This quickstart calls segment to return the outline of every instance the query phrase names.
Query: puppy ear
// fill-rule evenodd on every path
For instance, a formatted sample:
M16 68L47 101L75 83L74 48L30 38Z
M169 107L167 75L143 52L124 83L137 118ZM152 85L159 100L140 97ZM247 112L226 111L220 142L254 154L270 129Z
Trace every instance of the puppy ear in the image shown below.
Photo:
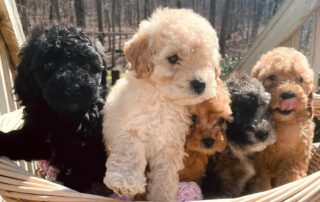
M263 68L259 67L262 65L260 65L260 61L258 61L254 66L251 71L251 76L255 78L258 78L260 74L260 73Z
M124 48L124 52L126 59L130 62L131 66L129 70L134 70L136 73L136 77L139 78L145 78L151 75L151 74L153 70L153 65L151 61L151 55L152 57L151 51L149 45L150 38L150 34L145 31L141 31L134 35L132 39L125 44Z
M21 101L23 106L33 107L37 105L39 100L41 99L41 91L38 86L31 73L28 68L29 68L27 61L24 60L26 59L22 59L22 60L18 66L18 72L14 81L14 93L17 97L19 101Z

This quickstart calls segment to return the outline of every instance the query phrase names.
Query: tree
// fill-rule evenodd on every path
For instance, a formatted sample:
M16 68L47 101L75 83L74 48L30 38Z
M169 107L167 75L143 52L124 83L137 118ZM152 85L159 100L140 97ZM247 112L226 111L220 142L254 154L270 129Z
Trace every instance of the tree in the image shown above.
M104 44L104 35L103 31L104 33L103 26L103 13L102 0L95 0L96 6L98 27L98 31L99 31L98 37L101 43Z
M86 28L84 27L86 27L85 16L85 9L84 0L74 0L75 9L76 17L76 22L78 27Z
M128 22L130 27L133 25L133 14L132 3L131 1L127 1L125 4L125 11L124 13L125 17L124 21L127 22Z
M115 16L116 4L116 0L112 0L111 18L112 22L112 33L113 31L112 40L112 60L112 68L116 67L115 66L115 27L116 21ZM116 70L112 70L111 73L112 79L112 83L110 84L114 85L116 81L120 78L120 72Z
M226 0L222 21L221 28L219 44L220 42L220 48L222 56L226 55L225 54L225 48L226 42L228 31L229 20L230 16L230 12L232 4L232 0Z
M137 27L139 25L140 21L140 9L139 0L136 0L136 7L137 21Z
M181 0L177 0L176 5L177 8L181 8L182 5Z
M23 29L25 34L29 33L28 32L29 22L26 9L27 9L26 6L26 0L19 0L17 1L20 6L20 13L21 17L20 17Z
M144 0L144 19L148 19L146 18L149 16L149 12L150 4L149 6L150 1L148 0Z
M275 1L272 13L273 13L274 16L276 12L280 6L280 5L282 2L282 0L275 0Z
M216 7L216 0L210 0L210 11L209 16L210 14L209 20L212 26L215 27L215 23Z
M164 7L168 6L168 1L166 0L159 0L157 1L158 5L160 5Z
M59 4L58 0L50 0L50 11L49 18L50 22L52 22L54 18L54 15L59 22L60 22L61 18L59 8Z
M262 19L263 15L262 16L263 4L262 6L263 1L258 0L254 0L253 4L254 10L253 8L252 24L251 37L256 37L259 27L259 25Z
M118 23L118 30L120 34L122 30L121 29L121 17L122 11L121 13L122 8L121 4L121 0L116 1L118 2L118 21L117 19ZM119 36L119 49L121 46L121 42L122 38L121 37L121 33Z
M110 33L111 31L111 24L110 15L109 8L105 7L105 13L104 11L105 17L105 27L107 27L107 32ZM111 35L108 35L108 51L111 51L112 49ZM104 2L105 4L107 3L105 2Z

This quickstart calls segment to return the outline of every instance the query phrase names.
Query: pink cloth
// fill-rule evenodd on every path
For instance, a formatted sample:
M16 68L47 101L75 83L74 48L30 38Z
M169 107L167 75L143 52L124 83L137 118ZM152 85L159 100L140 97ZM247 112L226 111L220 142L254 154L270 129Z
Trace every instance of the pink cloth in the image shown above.
M177 201L180 202L191 201L198 200L202 200L203 198L203 196L200 187L194 182L180 182L179 187Z
M38 160L38 165L39 167L45 174L46 175L45 178L46 179L50 181L55 181L57 177L59 171L58 170L58 169L50 165L48 161L44 160L40 160L39 162Z
M200 187L194 182L180 182L179 185L177 200L178 202L182 202L198 200L202 200L203 198L203 196ZM133 201L133 197L123 196L118 196L115 194L113 194L109 197L113 197L112 198L124 201Z

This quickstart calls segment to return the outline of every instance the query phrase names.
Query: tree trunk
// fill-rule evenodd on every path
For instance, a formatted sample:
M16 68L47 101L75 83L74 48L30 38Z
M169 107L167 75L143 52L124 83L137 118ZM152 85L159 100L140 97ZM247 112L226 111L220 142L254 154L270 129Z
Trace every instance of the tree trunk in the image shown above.
M149 2L150 4L149 0L144 0L144 20L145 18L146 20L149 15Z
M196 0L191 0L191 7L194 11L196 7Z
M158 5L165 7L169 6L168 5L168 4L167 0L159 0L158 3Z
M261 21L263 16L262 13L264 5L262 4L263 2L259 0L254 0L253 5L254 7L253 11L252 24L252 28L251 37L255 38L257 34L259 27L259 25Z
M112 56L111 60L112 69L111 74L112 78L112 84L113 86L118 79L119 79L120 75L119 71L115 70L113 70L114 67L115 69L115 34L113 34L112 39ZM116 0L112 0L111 18L112 24L112 32L115 33L115 27L116 21L115 16L116 4Z
M122 7L121 4L121 0L116 1L118 2L118 29L119 33L121 33L122 30L121 27L121 19L122 9L121 11ZM122 38L121 34L119 36L119 49L121 49L121 42Z
M230 10L232 5L232 1L230 0L226 0L226 2L224 8L223 16L222 20L220 36L220 42L219 40L220 46L220 48L222 56L226 55L225 54L226 39L227 39L228 28L230 15Z
M137 20L137 27L139 25L140 21L140 9L139 0L136 0L136 6Z
M132 27L133 23L132 19L133 19L132 4L131 0L130 2L129 0L125 6L125 12L124 10L125 14L125 22L128 22L130 27Z
M21 10L20 10L21 12L20 13L21 17L20 17L23 29L25 34L28 34L28 28L29 22L26 10L26 1L28 0L19 0L18 2L20 5Z
M116 23L115 14L116 0L112 0L111 18L112 27L110 28L112 28L112 32L115 33L115 25ZM112 61L111 65L112 63L112 68L114 68L115 64L115 36L113 33L112 38Z
M77 26L83 28L87 27L86 26L85 17L85 9L84 0L74 0L75 9L76 17Z
M210 14L209 20L212 26L215 27L215 23L216 7L216 0L210 0L210 11L209 16Z
M98 33L99 31L98 37L101 43L104 44L104 35L103 31L104 33L103 24L103 13L102 0L95 0L96 6L97 17L98 27Z
M275 0L273 9L272 13L274 16L280 6L280 0Z
M105 17L106 21L105 19L105 25L107 26L107 30L109 34L111 31L111 22L110 18L109 11L107 8L105 11ZM112 43L111 39L111 35L109 35L108 38L108 51L111 51L112 47L111 48Z
M112 70L111 72L112 82L111 80L111 85L114 85L116 82L120 77L120 73L121 72L117 71Z
M58 0L51 0L50 3L51 3L50 5L50 9L49 18L50 22L52 22L54 18L54 15L58 21L59 23L61 19L59 8L59 4Z
M181 8L182 4L181 0L177 0L176 5L177 8Z

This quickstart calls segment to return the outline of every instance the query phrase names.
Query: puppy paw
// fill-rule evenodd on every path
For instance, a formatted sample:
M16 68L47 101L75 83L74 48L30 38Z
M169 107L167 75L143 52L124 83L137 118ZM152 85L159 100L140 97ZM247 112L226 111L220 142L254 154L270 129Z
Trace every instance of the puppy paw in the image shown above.
M107 172L105 177L104 179L104 183L117 194L121 196L125 195L128 196L133 196L140 193L144 193L145 191L145 187L146 183L145 182L145 178L139 181L140 180L133 175L123 175L119 173L113 172Z

